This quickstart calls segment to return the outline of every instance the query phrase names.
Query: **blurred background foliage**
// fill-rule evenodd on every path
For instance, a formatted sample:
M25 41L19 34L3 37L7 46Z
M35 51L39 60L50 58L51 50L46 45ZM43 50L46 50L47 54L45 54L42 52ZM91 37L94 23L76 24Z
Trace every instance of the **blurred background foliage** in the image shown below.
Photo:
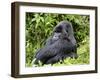
M27 12L26 15L26 43L26 66L29 67L33 65L32 60L33 62L34 56L37 50L44 46L45 42L46 41L48 37L50 37L55 26L61 21L65 20L71 22L73 26L74 31L74 35L76 39L77 43L78 51L77 49L79 57L77 60L69 59L65 59L63 64L58 63L54 64L54 66L59 65L76 64L88 64L89 62L89 25L90 25L89 23L90 19L89 21L89 16L87 15L65 14L60 14L44 13L31 13Z

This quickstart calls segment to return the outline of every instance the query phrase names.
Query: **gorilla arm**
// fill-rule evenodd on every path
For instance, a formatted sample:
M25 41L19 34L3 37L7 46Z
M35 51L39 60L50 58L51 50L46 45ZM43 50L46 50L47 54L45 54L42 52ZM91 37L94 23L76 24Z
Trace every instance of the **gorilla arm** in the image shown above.
M35 59L36 57L35 64L38 64L38 61L41 61L43 65L44 64L45 64L48 59L55 56L57 53L57 49L53 48L51 47L53 46L47 46L49 47L45 47L38 52L36 54Z
M51 37L47 39L46 44L46 46L48 46L52 44L58 40L61 34L62 33L54 33L52 37L51 35Z

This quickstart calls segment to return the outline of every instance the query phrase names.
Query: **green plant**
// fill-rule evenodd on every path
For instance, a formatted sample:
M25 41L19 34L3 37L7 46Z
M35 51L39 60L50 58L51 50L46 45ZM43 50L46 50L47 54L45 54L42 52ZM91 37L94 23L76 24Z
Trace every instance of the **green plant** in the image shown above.
M89 16L87 15L82 15L66 14L59 14L43 13L26 13L26 30L25 28L26 32L26 46L25 44L26 48L26 66L32 66L32 62L34 58L36 51L39 51L37 50L44 46L46 39L51 35L54 28L60 21L66 20L72 23L74 31L74 34L77 42L78 50L79 53L84 52L84 53L84 55L82 53L82 56L81 57L79 56L80 57L80 59L73 61L75 60L71 59L64 60L64 63L71 62L71 63L74 62L75 64L82 63L87 64L89 61L89 57L90 56L86 55L85 53L88 53L89 55L89 50L85 49L85 51L80 50L84 48L81 46L88 47L89 47L89 43L87 43L89 40ZM81 58L84 57L84 56L85 54L86 56L87 57L83 59L87 60L85 61ZM81 54L79 54L80 56ZM58 64L60 64L59 62Z

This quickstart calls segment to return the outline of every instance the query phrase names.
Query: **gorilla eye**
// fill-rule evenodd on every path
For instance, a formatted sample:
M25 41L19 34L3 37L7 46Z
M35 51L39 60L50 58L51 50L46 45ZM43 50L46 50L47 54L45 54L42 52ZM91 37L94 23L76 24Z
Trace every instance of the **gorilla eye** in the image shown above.
M57 28L56 26L55 32L60 33L62 30L62 26L58 26Z

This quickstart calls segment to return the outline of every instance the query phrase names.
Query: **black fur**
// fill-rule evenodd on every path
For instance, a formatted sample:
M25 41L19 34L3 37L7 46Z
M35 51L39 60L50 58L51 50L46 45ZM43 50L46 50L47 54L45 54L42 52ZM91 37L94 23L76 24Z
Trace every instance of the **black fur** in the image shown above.
M63 21L59 23L55 28L53 32L53 34L47 41L45 46L37 52L35 58L36 58L35 63L36 64L38 64L38 61L41 61L43 65L44 64L53 64L68 57L75 58L77 58L77 49L76 42L73 31L73 27L72 27L71 23L70 23L66 21Z

